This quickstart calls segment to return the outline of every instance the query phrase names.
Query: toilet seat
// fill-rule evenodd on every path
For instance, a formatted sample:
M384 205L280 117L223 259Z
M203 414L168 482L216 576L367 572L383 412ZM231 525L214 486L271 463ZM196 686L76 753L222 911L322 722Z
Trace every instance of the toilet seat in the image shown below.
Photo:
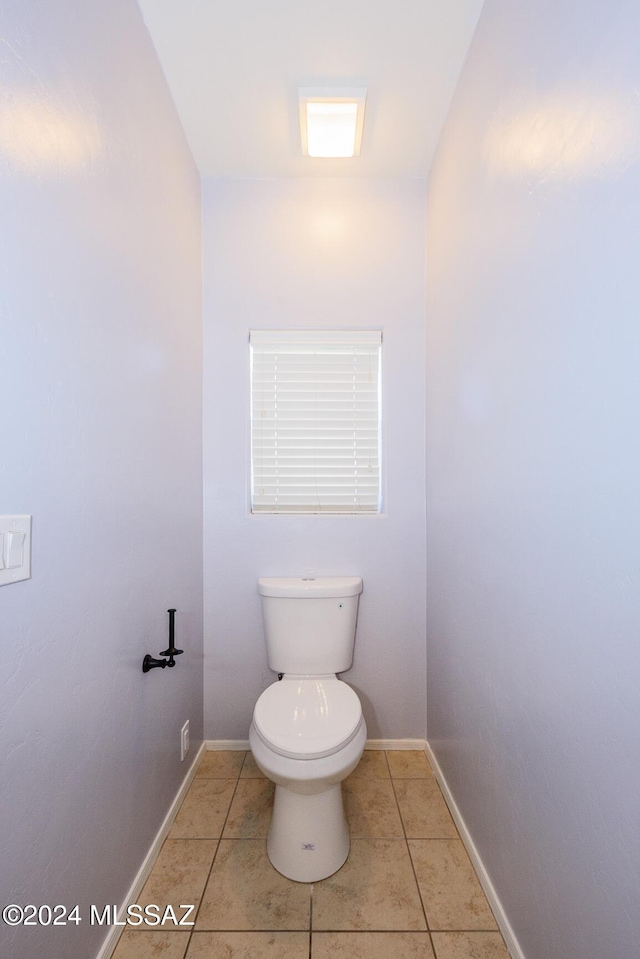
M285 676L282 681L272 684L260 695L254 710L254 727L260 739L272 750L280 755L295 759L319 759L336 753L355 738L363 722L362 709L357 695L350 687L335 676L311 677Z

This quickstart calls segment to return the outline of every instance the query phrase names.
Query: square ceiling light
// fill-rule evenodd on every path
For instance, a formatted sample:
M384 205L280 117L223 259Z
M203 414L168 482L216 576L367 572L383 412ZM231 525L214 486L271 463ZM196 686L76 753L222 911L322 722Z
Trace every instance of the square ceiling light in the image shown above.
M302 151L305 156L324 158L346 158L360 155L366 95L366 88L299 88L299 98Z

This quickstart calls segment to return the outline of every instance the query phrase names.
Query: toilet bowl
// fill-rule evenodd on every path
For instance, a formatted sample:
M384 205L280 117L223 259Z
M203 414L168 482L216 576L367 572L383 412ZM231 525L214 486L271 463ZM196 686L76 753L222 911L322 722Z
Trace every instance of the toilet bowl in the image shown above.
M330 669L346 669L351 665L358 597L362 587L359 577L325 580L259 580L270 668L283 672L282 679L266 688L256 703L249 735L250 747L258 767L275 785L274 804L267 842L267 852L274 867L285 876L299 882L319 881L340 869L349 854L349 834L343 806L341 783L357 766L366 742L366 726L357 694ZM286 664L293 665L295 672L278 669ZM297 671L306 665L309 671Z
M267 852L274 867L288 878L303 882L317 881L332 874L344 864L349 852L349 838L341 791L341 782L355 769L362 755L367 733L359 699L350 687L334 675L313 678L285 675L282 680L267 688L256 704L249 740L256 763L266 777L276 784L273 812L267 842Z

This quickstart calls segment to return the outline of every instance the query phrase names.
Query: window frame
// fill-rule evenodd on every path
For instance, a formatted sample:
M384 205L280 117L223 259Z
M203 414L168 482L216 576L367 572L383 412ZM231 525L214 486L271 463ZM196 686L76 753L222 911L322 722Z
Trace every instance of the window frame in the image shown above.
M301 327L288 329L268 329L252 328L248 335L250 357L249 368L249 398L250 404L249 427L249 515L254 516L329 516L376 517L383 516L384 495L383 490L384 479L383 460L383 402L382 393L383 371L383 329L323 329ZM297 337L309 340L310 345L315 334L318 338L318 347L326 346L336 340L348 343L350 338L355 354L358 346L374 348L377 354L376 373L377 430L376 439L377 463L377 488L375 505L356 508L311 504L297 506L255 505L254 434L255 415L254 410L254 349L255 339L264 343L269 336L281 338L284 343L290 338L289 345L295 344Z

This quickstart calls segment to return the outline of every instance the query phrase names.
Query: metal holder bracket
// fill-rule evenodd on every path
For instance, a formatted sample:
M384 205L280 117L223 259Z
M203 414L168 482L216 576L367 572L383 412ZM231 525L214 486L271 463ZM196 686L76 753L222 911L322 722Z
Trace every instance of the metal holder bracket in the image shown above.
M163 657L168 657L168 659L155 659L150 654L146 654L143 659L142 670L144 674L154 668L175 667L175 656L183 654L183 650L175 648L175 617L176 609L169 609L169 645L167 649L158 654Z

